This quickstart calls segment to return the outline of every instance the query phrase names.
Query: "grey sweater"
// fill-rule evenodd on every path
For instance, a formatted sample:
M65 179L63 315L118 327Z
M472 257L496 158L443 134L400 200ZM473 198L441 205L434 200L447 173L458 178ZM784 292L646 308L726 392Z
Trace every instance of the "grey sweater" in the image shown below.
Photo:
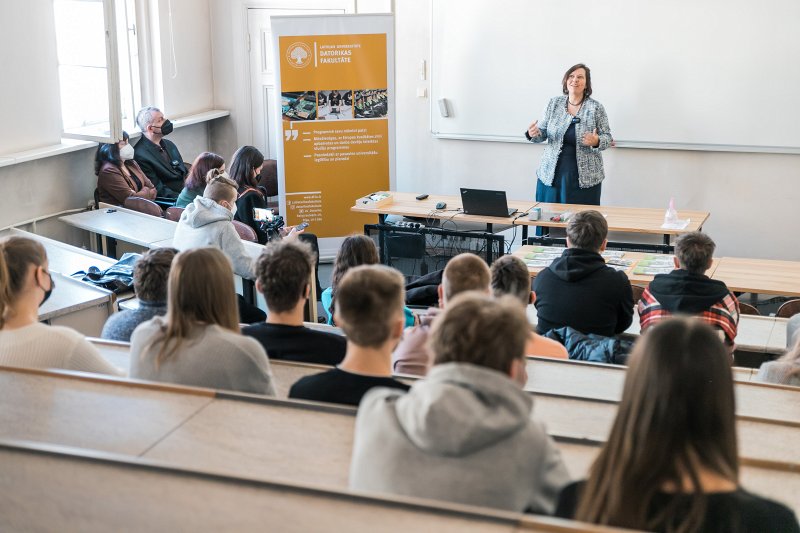
M349 484L352 489L414 496L516 511L529 510L540 513L552 513L560 490L570 479L559 452L541 424L531 418L532 398L504 374L483 367L462 363L449 363L434 366L426 379L415 383L409 393L383 388L372 389L362 400L357 417Z
M139 299L139 307L135 309L124 309L110 316L107 320L104 326L101 334L101 338L105 339L125 342L129 342L132 333L138 325L157 316L162 316L166 314L166 302L147 302Z
M217 325L198 326L191 337L185 340L176 353L157 366L156 358L163 342L156 340L166 325L165 317L156 317L136 328L131 337L130 378L149 380L275 396L275 390L268 359L263 347L255 339L231 332Z
M215 247L223 251L227 257L231 260L234 272L241 277L253 280L256 276L255 271L255 261L247 252L237 232L232 223L233 215L229 210L210 199L199 196L186 207L177 224L173 239L173 246L181 251L201 247Z
M757 381L783 385L800 386L800 364L788 362L773 361L762 364L755 379Z

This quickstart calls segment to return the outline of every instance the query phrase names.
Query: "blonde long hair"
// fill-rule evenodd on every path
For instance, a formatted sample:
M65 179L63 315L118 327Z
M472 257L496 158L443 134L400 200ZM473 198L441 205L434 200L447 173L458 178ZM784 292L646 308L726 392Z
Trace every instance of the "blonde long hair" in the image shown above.
M228 258L218 249L208 247L187 250L178 254L174 259L169 276L166 324L160 336L156 336L148 348L161 341L161 346L157 356L157 366L175 355L185 340L191 336L197 329L211 325L218 325L225 329L239 333L239 316L231 264Z
M24 237L12 236L0 241L0 329L4 328L7 314L13 305L24 285L29 266L45 266L47 259L46 252L41 243Z

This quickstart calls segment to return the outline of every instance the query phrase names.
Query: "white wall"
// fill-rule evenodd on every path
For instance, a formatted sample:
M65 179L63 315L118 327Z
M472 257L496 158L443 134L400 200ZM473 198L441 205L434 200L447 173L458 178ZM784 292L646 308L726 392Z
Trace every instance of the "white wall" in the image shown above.
M214 105L213 83L214 75L212 68L210 8L208 0L159 0L157 14L159 28L156 42L160 51L160 71L163 90L163 106L166 113L173 118L184 116L212 109ZM172 32L174 39L174 61L170 39L170 28L169 7L171 3L172 13Z
M607 176L602 197L602 204L644 207L666 207L670 196L675 196L677 207L710 211L711 217L704 229L718 244L718 255L800 260L800 234L796 214L800 196L800 156L784 155L630 149L608 150L604 156ZM396 1L397 77L397 181L399 191L457 194L459 186L489 186L507 189L512 199L534 198L536 170L544 147L534 145L433 139L429 129L429 100L415 96L418 87L428 87L428 81L420 81L418 72L420 60L430 61L430 0ZM754 27L750 38L758 38L759 32L769 33L769 28ZM757 110L741 110L742 116L757 117ZM536 54L521 47L519 54Z
M58 93L58 76L54 16L52 0L3 0L0 4L0 19L3 23L3 28L0 32L0 49L2 56L0 82L0 115L3 119L0 128L0 155L60 143L61 117Z

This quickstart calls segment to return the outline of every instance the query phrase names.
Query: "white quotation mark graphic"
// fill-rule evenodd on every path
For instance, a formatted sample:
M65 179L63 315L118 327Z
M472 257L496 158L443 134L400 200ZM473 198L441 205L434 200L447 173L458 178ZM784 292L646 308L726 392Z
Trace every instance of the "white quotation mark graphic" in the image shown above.
M297 140L299 134L299 130L285 130L285 140L288 141L293 140Z

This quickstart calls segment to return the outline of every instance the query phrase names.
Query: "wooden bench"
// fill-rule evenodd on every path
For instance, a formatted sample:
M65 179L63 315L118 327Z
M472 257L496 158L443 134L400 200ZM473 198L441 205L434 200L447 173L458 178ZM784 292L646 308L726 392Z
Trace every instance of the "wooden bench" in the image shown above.
M26 440L142 457L180 467L242 477L345 488L347 484L356 409L342 406L280 400L259 396L103 377L71 372L0 368L0 387L4 408L0 413L0 439ZM578 399L541 396L534 401L535 416L547 422L573 477L584 477L601 445L614 414L614 404ZM773 431L773 427L748 424L739 431L747 433L741 449L757 457L742 456L742 480L745 486L800 510L800 464L783 460L794 456L795 437L785 439L781 428L780 438L748 435L756 431ZM779 441L760 451L754 450L757 439Z
M512 533L517 531L542 532L604 532L621 531L570 521L411 498L369 495L270 480L256 480L178 468L132 457L122 457L89 451L8 441L0 443L0 460L4 465L0 486L5 495L0 504L0 529L6 530L155 531L255 531L280 529L286 531L419 531Z

